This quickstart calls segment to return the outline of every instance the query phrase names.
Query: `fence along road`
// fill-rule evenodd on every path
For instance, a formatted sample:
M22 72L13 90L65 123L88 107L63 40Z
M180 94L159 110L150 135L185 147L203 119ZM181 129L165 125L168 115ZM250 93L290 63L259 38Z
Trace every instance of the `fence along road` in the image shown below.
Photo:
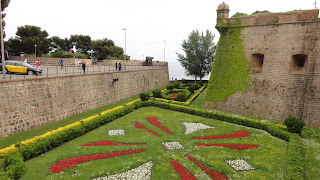
M115 66L104 66L96 65L92 66L86 66L85 71L85 73L83 70L81 66L64 66L62 69L61 66L41 66L42 71L43 70L41 75L35 75L15 74L6 74L5 80L1 74L0 79L0 81L8 80L27 79L32 79L42 77L50 77L65 76L74 75L87 74L106 73L108 72L135 71L153 69L158 69L167 68L167 66L163 66L159 65L154 66L122 66L120 71L118 68L117 70Z

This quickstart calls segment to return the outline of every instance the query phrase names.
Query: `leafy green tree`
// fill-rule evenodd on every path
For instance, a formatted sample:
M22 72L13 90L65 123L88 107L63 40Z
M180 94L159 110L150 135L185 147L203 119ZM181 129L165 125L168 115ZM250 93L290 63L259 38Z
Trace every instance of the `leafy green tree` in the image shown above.
M50 43L50 48L52 51L61 50L69 52L72 47L72 45L69 39L67 38L63 39L57 36L54 36L50 38L51 44Z
M77 47L77 52L85 54L87 54L87 50L88 52L91 48L91 37L87 35L71 35L69 40L71 44L75 42L77 43L76 49Z
M123 53L124 52L122 48L115 45L113 41L106 38L105 39L92 41L92 50L96 51L95 52L95 57L99 60L106 59L107 57L111 57L112 59L115 57L120 58L120 57Z
M2 13L4 11L8 6L10 2L10 0L1 0L1 4L2 12L1 11L2 17L2 19L4 19L6 15L5 13ZM3 31L5 26L6 24L4 20L3 20L2 25L3 25L3 29ZM5 36L5 32L4 31L3 32L4 37L3 35L4 38Z
M24 25L26 26L22 26L18 27L15 38L10 38L8 41L8 49L9 53L15 55L19 55L21 51L22 52L26 54L34 54L35 50L35 45L37 46L36 48L37 52L37 56L41 56L43 54L47 54L49 51L50 40L48 38L48 33L44 30L42 31L40 27L28 25Z
M193 30L190 34L187 40L183 40L182 45L182 49L185 53L185 55L177 53L178 59L178 60L185 69L186 70L186 74L189 76L195 77L196 81L198 76L201 80L205 75L210 74L216 48L216 46L214 42L214 34L213 34L208 30L206 30L206 34L205 35L202 31L201 35L198 30Z

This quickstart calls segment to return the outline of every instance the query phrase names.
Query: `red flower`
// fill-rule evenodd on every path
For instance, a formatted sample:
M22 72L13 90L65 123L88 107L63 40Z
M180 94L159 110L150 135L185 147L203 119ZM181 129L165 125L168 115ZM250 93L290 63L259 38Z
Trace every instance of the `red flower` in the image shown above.
M171 98L176 98L177 96L177 94L174 94L169 97Z
M83 147L86 146L122 146L137 145L148 145L146 144L138 144L130 143L126 144L122 143L117 143L109 141L99 141L101 142L97 142L85 144L80 145Z
M151 130L140 124L136 122L134 123L136 128L141 129L142 129L146 130L155 135L159 137L163 137L162 136Z
M254 148L258 147L257 145L253 145L241 144L195 144L198 146L217 146L226 147L238 150L242 150Z
M244 131L238 131L232 134L222 135L213 136L199 137L193 138L194 139L220 139L231 138L244 137L252 135L248 132Z
M170 134L172 134L172 132L164 127L165 126L160 125L157 121L158 120L157 117L147 117L146 119L152 124L164 131Z
M196 177L184 167L180 164L177 162L173 160L170 161L172 165L178 172L182 180L196 180Z
M210 179L219 180L228 180L228 179L223 173L214 171L214 170L209 169L194 159L192 156L186 155L187 158L193 162L204 171L212 178Z
M74 168L76 167L76 165L84 162L89 161L100 159L102 159L116 157L131 154L139 153L142 152L146 151L144 150L133 150L131 151L112 152L111 153L99 154L86 156L74 157L67 159L59 161L53 165L51 167L51 171L54 172L59 173L67 169Z

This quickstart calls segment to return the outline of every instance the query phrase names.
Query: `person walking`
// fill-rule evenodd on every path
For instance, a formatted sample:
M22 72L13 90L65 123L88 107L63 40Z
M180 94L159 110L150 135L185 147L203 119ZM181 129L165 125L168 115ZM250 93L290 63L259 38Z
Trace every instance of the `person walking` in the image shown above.
M118 68L118 63L116 61L115 65L117 71Z
M60 62L61 68L62 70L63 68L63 62L62 58Z
M86 64L84 60L82 63L82 68L85 75Z
M121 71L121 63L120 61L118 65L119 67L119 71Z
M40 66L41 64L39 60L37 60L36 63L36 69L40 70Z
M27 59L26 60L25 58L24 63L27 63Z
M81 62L79 61L81 60L77 60L78 69L80 69Z

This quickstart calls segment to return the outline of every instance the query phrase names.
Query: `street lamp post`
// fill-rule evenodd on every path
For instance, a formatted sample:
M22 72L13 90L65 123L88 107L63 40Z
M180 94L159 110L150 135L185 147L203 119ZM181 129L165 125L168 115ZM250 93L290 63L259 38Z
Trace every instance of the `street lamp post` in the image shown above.
M123 28L125 29L121 29L125 31L125 47L124 56L124 60L126 60L126 28Z
M1 2L0 4L0 27L1 31L0 29L1 36L0 34L1 42L1 53L2 67L3 77L5 80L5 64L4 49L3 35L3 31L2 16L2 11Z
M37 45L33 45L35 46L35 56L36 58L36 53Z
M164 63L165 61L165 51L166 41L164 39Z

